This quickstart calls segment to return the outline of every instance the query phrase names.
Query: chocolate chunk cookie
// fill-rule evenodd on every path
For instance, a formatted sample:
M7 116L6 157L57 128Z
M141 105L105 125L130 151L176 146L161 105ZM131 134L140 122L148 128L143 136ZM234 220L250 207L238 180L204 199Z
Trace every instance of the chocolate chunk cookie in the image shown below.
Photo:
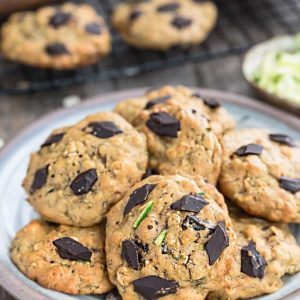
M230 132L225 135L223 141L224 156L225 156L219 181L220 188L222 193L251 215L264 217L269 220L286 223L293 222L300 223L300 148L292 138L287 136L283 139L282 134L272 133L262 129L244 129L236 131Z
M24 275L31 279L36 281L44 287L58 291L71 294L98 294L105 293L112 289L112 285L108 278L106 266L106 261L104 249L105 233L105 228L104 224L86 228L79 228L63 225L54 225L35 219L18 232L12 243L11 250L11 256L12 260Z
M48 6L41 8L34 12L22 12L13 14L3 26L1 35L2 35L1 47L2 53L8 59L21 63L37 67L57 69L70 69L95 63L108 54L111 49L111 39L108 30L104 21L91 6L84 4L77 4L68 3L58 6Z
M132 187L121 201L114 206L107 215L107 230L106 247L108 271L112 283L116 285L123 299L152 299L167 296L166 299L205 299L208 292L214 290L222 285L223 277L228 273L232 263L232 255L235 243L235 237L227 211L223 210L216 201L224 204L224 200L214 187L204 182L198 186L194 181L180 176L151 176Z
M215 134L219 137L223 135L227 131L234 128L235 124L234 120L224 107L214 99L208 99L183 86L177 86L173 87L168 85L157 89L153 89L147 92L142 96L126 100L118 103L114 110L116 112L125 118L129 122L137 126L139 125L136 118L142 110L148 110L159 104L166 103L175 103L184 107L192 109L195 114L197 111L205 116L208 120L209 126Z
M120 200L127 190L142 178L146 169L147 163L146 138L118 115L110 112L102 112L88 117L73 126L56 130L43 142L39 151L31 155L28 171L23 183L24 187L28 194L28 201L46 220L57 223L83 227L93 225L100 222L113 204Z
M159 50L167 50L173 47L188 47L200 43L204 40L215 25L217 17L217 9L213 2L209 1L181 0L152 0L150 1L131 1L121 4L116 8L112 18L112 22L123 38L130 45L140 48Z
M176 102L167 102L155 105L148 109L142 110L136 118L137 129L144 133L147 138L147 144L150 157L150 166L158 171L162 175L173 175L177 174L194 179L197 182L201 182L203 178L210 183L215 185L219 175L222 159L222 149L218 139L209 126L207 118L200 113L201 112L189 106L180 105Z
M248 299L253 297L275 292L283 286L282 277L286 274L293 274L300 271L300 248L290 231L287 225L272 223L256 218L250 217L236 209L231 208L230 213L237 236L238 240L235 256L235 262L231 271L224 279L227 285L226 288L213 294L208 297L209 300L218 299L230 300L241 299Z

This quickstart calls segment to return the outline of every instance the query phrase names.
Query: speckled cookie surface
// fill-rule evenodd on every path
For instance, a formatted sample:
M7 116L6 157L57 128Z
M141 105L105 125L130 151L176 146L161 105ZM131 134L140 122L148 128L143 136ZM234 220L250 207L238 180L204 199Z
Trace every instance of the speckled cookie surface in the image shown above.
M128 123L118 115L110 112L104 112L89 116L75 125L70 127L56 130L41 146L40 150L32 154L29 165L27 174L24 180L23 185L28 194L28 201L46 220L58 223L77 226L90 226L100 222L113 204L120 200L130 187L141 179L145 171L147 163L147 154L145 137L139 133Z
M126 42L136 47L149 49L162 50L167 50L173 47L181 46L182 47L198 44L204 40L215 25L217 17L217 9L213 2L209 1L183 0L152 0L150 1L129 1L118 6L113 14L112 21L115 27L120 33Z
M72 69L78 67L92 64L98 61L109 53L111 48L111 38L104 21L91 6L84 4L79 5L69 3L59 6L47 6L39 9L35 12L23 12L13 14L3 26L1 34L2 36L1 46L2 54L9 59L18 62L42 68L65 69Z
M150 90L143 95L139 97L128 99L117 104L114 111L121 115L129 122L138 127L138 118L136 121L136 118L141 111L145 109L149 109L154 106L161 103L175 103L187 108L189 107L200 112L202 114L208 118L209 126L217 136L222 136L227 131L234 128L235 124L234 120L230 114L226 110L217 100L205 98L186 87L182 86L167 86L169 85L156 89Z
M18 232L12 243L11 250L11 257L13 261L25 276L36 281L41 285L47 288L71 294L99 294L107 292L113 288L108 278L104 248L105 236L105 225L99 225L87 228L79 228L63 225L57 226L35 219Z
M141 111L134 121L138 124L136 128L147 136L147 144L150 157L150 166L158 171L162 175L173 175L177 174L194 179L197 182L202 180L202 177L210 183L215 185L220 171L222 156L222 149L218 139L211 129L207 118L198 110L194 109L194 107L182 105L171 101L162 104L158 104L146 110Z
M108 273L113 284L117 285L118 289L124 300L145 299L152 299L162 296L166 300L177 299L204 299L209 291L220 288L221 280L230 269L232 262L232 254L234 247L235 237L227 211L218 206L216 200L223 206L224 202L222 197L213 186L207 184L203 181L199 186L192 180L177 175L175 176L151 176L135 185L120 202L115 205L108 214L106 246Z
M234 264L229 275L225 277L227 288L209 296L209 300L216 299L230 300L241 299L246 299L274 292L283 286L282 276L286 274L293 274L300 271L300 248L290 231L287 225L269 222L261 219L251 217L236 210L230 210L230 215L233 222L233 226L238 238ZM251 241L255 244L251 248L253 253L242 250L248 246ZM265 259L266 264L262 263ZM252 249L256 249L257 253Z
M223 141L223 147L225 156L219 181L221 191L226 196L247 212L255 216L261 216L271 221L275 221L287 223L292 222L300 223L300 148L292 138L276 133L271 135L268 131L261 129L243 129L236 131L230 132L225 135Z

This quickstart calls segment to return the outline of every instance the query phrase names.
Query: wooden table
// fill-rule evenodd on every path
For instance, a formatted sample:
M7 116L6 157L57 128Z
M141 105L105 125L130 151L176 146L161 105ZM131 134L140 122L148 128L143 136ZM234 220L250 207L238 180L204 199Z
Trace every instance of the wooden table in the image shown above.
M38 118L49 112L62 106L62 99L69 95L75 94L80 96L84 100L88 97L101 93L135 87L152 86L159 86L165 84L181 84L191 86L205 87L229 91L246 95L255 96L244 80L241 71L242 56L235 56L191 65L191 64L175 68L143 74L135 78L125 78L117 80L110 80L99 82L95 82L80 86L71 87L50 92L35 94L27 96L16 96L12 97L3 95L0 96L0 138L7 142L23 128L33 122ZM0 288L0 300L14 300L4 290Z

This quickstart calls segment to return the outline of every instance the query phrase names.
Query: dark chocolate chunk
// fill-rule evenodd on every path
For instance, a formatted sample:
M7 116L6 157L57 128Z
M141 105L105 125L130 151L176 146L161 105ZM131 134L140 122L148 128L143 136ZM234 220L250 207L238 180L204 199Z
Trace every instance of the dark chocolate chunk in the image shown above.
M71 18L71 14L69 13L62 12L58 12L52 16L49 21L49 24L53 26L55 29L68 23Z
M45 142L40 146L43 147L49 146L55 143L57 143L62 140L62 139L65 134L66 133L61 133L53 135L52 135L47 138Z
M69 237L63 237L53 241L53 245L57 248L59 256L64 259L67 259L75 261L89 261L91 260L92 252L86 247L80 243L73 239Z
M85 26L85 31L88 33L95 35L100 35L101 33L101 29L99 24L94 22L92 23L90 23Z
M290 178L283 176L279 178L279 183L281 188L286 190L294 194L300 191L300 178Z
M188 215L183 221L181 226L183 230L187 230L190 227L197 231L199 231L204 230L208 228L212 232L215 228L208 223L194 215Z
M235 155L236 154L239 156L256 155L261 155L264 148L260 145L258 144L254 144L253 143L246 145L242 146L235 151Z
M91 134L99 138L110 138L114 136L115 135L123 133L123 131L118 128L113 122L107 121L104 121L100 122L92 122L88 124L88 128L90 128L92 129Z
M132 282L134 287L134 291L138 293L142 296L147 300L151 300L171 294L175 294L179 285L176 281L167 280L158 276L150 275L152 276L147 276L143 278L135 280Z
M123 259L125 259L129 266L133 268L135 270L139 270L139 266L138 249L134 241L128 240L124 240L122 243L122 250L121 255Z
M269 134L269 136L270 140L271 140L278 143L287 145L292 147L296 147L297 145L296 141L294 139L287 135L283 134Z
M180 6L180 4L176 2L170 2L172 3L163 4L165 5L160 5L157 9L158 12L167 12L176 11Z
M200 212L203 208L204 206L209 204L204 198L202 195L198 194L190 194L182 197L182 198L175 202L171 204L171 209L175 210L192 212L196 212L196 213Z
M218 222L216 227L207 243L205 245L205 250L209 258L209 265L213 265L217 260L220 256L224 249L229 246L229 238L227 234L224 221L219 221L221 222Z
M154 188L155 188L156 184L145 184L145 185L137 189L130 195L129 200L126 205L124 209L123 215L126 216L134 207L143 203L146 201L148 196Z
M264 271L267 264L267 263L264 257L260 255L258 251L256 249L255 245L253 241L250 241L248 245L248 246L243 247L241 251L241 272L242 272L248 275L248 276L262 279L264 276Z
M34 178L31 187L30 192L32 193L39 189L46 184L48 175L48 169L49 165L48 165L44 167L39 169L35 172Z
M119 293L117 289L115 288L106 295L105 300L122 300L122 298Z
M134 11L129 15L129 19L131 22L134 21L140 17L143 13L142 11Z
M90 192L94 185L98 179L96 169L90 169L80 174L74 179L70 185L70 187L75 195L82 195L87 193Z
M57 56L62 55L69 54L69 52L68 50L63 43L61 43L57 42L57 43L50 44L46 46L45 51L46 51L48 55L53 56Z
M188 18L179 16L176 16L172 21L171 25L172 24L175 27L179 29L182 29L187 27L191 25L192 24L192 20Z
M147 168L145 174L143 175L143 179L144 179L153 175L159 175L159 174L158 170L157 170L153 168Z
M203 98L203 101L205 105L213 109L219 108L222 105L214 98Z
M150 100L145 106L144 109L149 109L158 104L160 104L166 102L169 98L170 100L171 96L166 96L162 97Z
M180 129L180 122L169 114L165 112L158 112L156 113L151 113L150 117L146 123L147 127L152 131L158 135L160 136L171 137L177 137L177 133Z

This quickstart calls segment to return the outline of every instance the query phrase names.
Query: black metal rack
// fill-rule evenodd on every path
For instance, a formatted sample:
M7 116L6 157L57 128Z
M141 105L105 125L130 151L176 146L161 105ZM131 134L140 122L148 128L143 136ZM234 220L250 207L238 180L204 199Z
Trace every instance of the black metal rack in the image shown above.
M118 34L111 28L113 39L113 49L111 54L98 64L92 66L70 71L58 71L33 68L7 61L0 57L0 92L10 94L22 94L62 87L94 80L108 79L133 76L148 71L166 68L189 62L197 62L227 55L240 54L253 45L279 34L292 34L300 31L300 0L214 0L219 9L218 24L205 42L188 50L173 49L166 53L154 51L139 50L131 47L124 43ZM118 4L121 0L87 0L105 17L108 23L114 6Z

